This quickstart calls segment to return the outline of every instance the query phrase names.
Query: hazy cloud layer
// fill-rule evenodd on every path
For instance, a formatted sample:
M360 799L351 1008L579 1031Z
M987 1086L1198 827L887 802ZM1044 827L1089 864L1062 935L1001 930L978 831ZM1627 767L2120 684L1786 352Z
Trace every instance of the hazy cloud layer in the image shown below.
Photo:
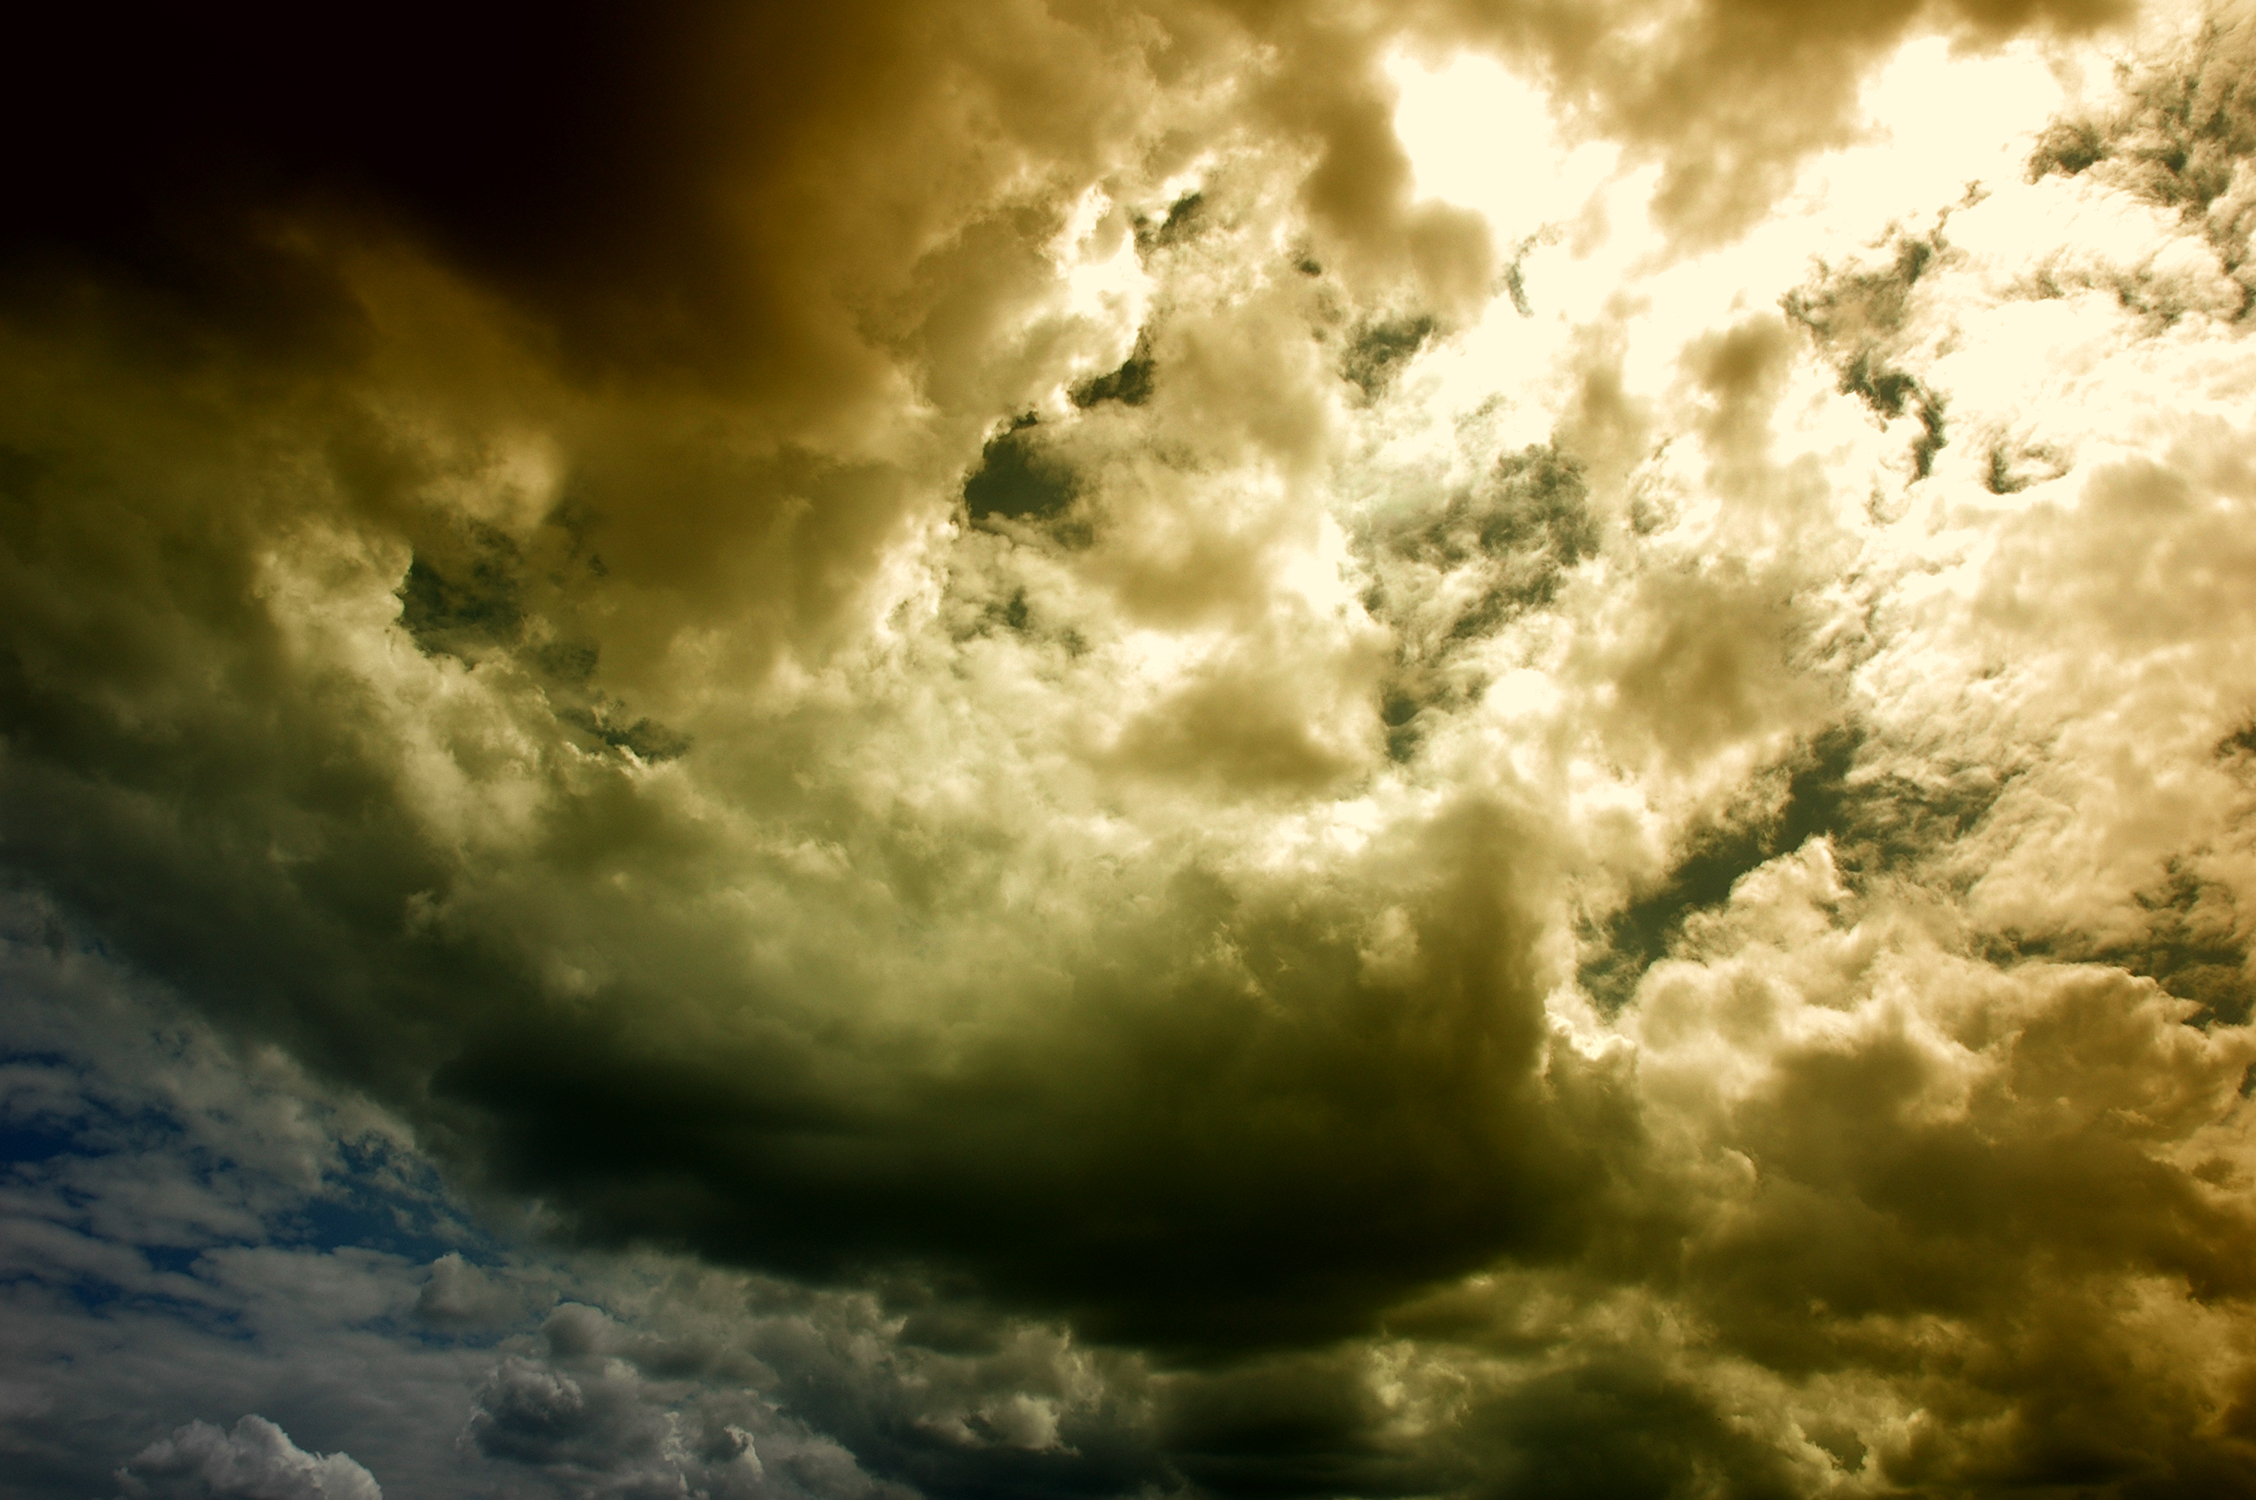
M428 13L157 24L111 45L60 19L37 30L68 115L8 106L72 136L12 193L0 319L0 810L11 877L9 1286L25 1496L109 1483L153 1494L906 1494L2213 1495L2256 1483L2248 1107L2256 888L2256 394L2249 21L2085 5L1310 8L1188 4L609 13L569 6L537 31Z

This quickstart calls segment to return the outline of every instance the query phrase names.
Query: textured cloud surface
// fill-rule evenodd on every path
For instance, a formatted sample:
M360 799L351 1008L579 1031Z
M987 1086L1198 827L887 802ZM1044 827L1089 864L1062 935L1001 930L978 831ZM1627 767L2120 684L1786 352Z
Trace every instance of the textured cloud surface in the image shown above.
M254 1415L241 1418L230 1433L195 1421L140 1453L121 1477L134 1495L177 1494L228 1500L381 1500L380 1490L364 1468L342 1453L320 1456L304 1453L274 1424Z
M9 193L0 281L0 852L8 867L8 1446L11 1494L976 1495L2217 1495L2256 1488L2256 971L2256 259L2256 35L2248 18L2067 3L1871 8L1623 3L1579 8L1133 5L564 8L535 27L408 9L32 30L50 83L5 106L19 135L58 140Z

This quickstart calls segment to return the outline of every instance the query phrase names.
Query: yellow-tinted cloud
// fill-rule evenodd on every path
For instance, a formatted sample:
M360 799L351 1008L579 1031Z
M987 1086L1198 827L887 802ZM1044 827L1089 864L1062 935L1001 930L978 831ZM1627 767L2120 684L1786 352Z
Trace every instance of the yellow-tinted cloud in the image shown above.
M492 122L427 160L290 85L308 139L220 110L189 132L243 172L158 160L104 217L39 178L52 215L10 260L0 344L0 781L11 869L214 1017L397 1109L461 1182L587 1245L650 1245L833 1288L1003 1355L918 1409L915 1443L824 1398L895 1479L927 1439L968 1456L931 1483L967 1488L1129 1417L1088 1484L1278 1493L1967 1493L2070 1482L2165 1494L2245 1484L2250 928L2250 456L2240 31L2164 50L2064 124L2031 85L2008 173L1970 189L1938 134L1898 125L1924 217L1859 213L1827 152L1873 130L1858 85L1880 65L1948 67L1932 36L2099 65L2111 11L2076 4L1858 12L1767 5L1587 11L865 6L808 18L684 10L624 43L583 17L525 61L605 128L549 137ZM1512 228L1420 190L1394 111L1411 60L1487 48L1559 112L1529 150L1603 137L1621 152L1562 222ZM481 1390L472 1444L552 1476L659 1444L664 1360L597 1311L565 1309ZM703 1437L720 1484L749 1411L715 1397ZM430 1277L432 1317L475 1317L481 1289L453 1270ZM483 199L464 184L529 141L523 177Z

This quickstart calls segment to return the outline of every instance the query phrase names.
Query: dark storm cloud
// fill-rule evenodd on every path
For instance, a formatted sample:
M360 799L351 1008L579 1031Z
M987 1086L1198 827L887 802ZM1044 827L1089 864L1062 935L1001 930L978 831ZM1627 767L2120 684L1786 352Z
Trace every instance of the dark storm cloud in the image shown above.
M1384 979L1358 977L1356 898L1312 904L1188 869L1158 901L1150 924L1102 936L1099 962L1079 971L1070 1033L1041 1021L942 1072L915 1065L875 1098L836 1076L848 1063L809 1046L704 1037L692 1050L645 1028L507 1027L475 1040L437 1075L435 1088L490 1145L492 1169L526 1190L556 1183L584 1232L603 1238L664 1235L712 1253L824 1276L893 1257L976 1274L1101 1336L1189 1349L1344 1335L1401 1288L1471 1268L1503 1246L1543 1255L1572 1247L1575 1217L1612 1168L1603 1139L1577 1146L1553 1111L1608 1113L1607 1082L1546 1049L1514 932L1521 898L1480 869L1512 826L1482 809L1465 809L1392 857L1424 866L1405 917L1417 955ZM753 1098L733 1081L749 1068L769 1081Z
M818 405L841 397L872 368L803 293L819 257L836 254L861 214L879 209L866 179L852 193L824 192L810 175L852 159L851 140L891 111L945 110L958 77L933 77L910 49L927 26L968 40L948 19L859 4L800 18L774 9L668 3L627 18L600 5L566 4L534 24L489 7L361 6L309 15L281 6L234 7L223 14L155 12L126 27L52 11L25 26L18 43L39 63L37 86L14 95L11 126L46 145L9 199L10 238L24 248L140 270L242 311L266 290L231 261L274 235L273 216L333 212L374 230L419 236L552 326L575 365L685 370ZM1020 128L1063 100L1016 93L988 96Z
M101 325L146 361L277 360L251 379L405 385L451 410L459 461L477 465L490 421L557 433L569 492L526 493L527 522L569 505L581 564L599 559L642 639L603 641L613 676L629 676L721 602L763 597L783 638L826 629L866 583L871 558L909 526L917 487L942 481L974 433L1043 389L1080 334L1063 327L997 350L1050 282L1045 250L1074 195L1150 148L1155 66L1196 87L1210 62L1116 17L858 7L797 19L772 9L690 5L625 18L578 6L526 27L513 15L406 10L157 15L116 35L52 14L27 29L44 83L11 97L18 137L48 142L9 201L8 280L20 327ZM431 438L330 412L317 443L356 503L405 527L428 577L464 582L445 565L461 527L431 513ZM941 404L946 418L904 452L878 431L908 382ZM362 272L405 264L439 281L381 290Z

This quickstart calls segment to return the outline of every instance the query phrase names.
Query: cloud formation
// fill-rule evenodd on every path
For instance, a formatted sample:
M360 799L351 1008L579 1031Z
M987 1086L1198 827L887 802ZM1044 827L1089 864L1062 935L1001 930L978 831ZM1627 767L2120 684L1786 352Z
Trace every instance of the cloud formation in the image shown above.
M2247 20L2069 4L1665 7L851 6L804 18L689 5L628 19L570 6L537 29L409 11L160 23L104 53L75 21L40 23L77 135L11 195L0 317L0 792L20 994L105 994L78 1031L27 1001L8 1108L42 1142L12 1164L8 1251L54 1367L87 1331L154 1351L202 1315L265 1329L214 1407L110 1391L134 1483L405 1485L344 1422L342 1395L271 1405L272 1374L377 1350L446 1463L418 1471L431 1493L1987 1494L2048 1485L2130 1497L2249 1486L2252 731L2251 125ZM1481 68L1454 136L1398 128L1402 89ZM1515 150L1543 162L1548 206L1439 194ZM123 1039L175 1001L188 1009L169 1065ZM48 1494L99 1445L40 1428Z
M195 1421L139 1453L119 1476L130 1496L192 1496L199 1500L381 1500L381 1491L366 1469L344 1454L313 1455L300 1450L280 1428L260 1416L247 1415L229 1431Z

